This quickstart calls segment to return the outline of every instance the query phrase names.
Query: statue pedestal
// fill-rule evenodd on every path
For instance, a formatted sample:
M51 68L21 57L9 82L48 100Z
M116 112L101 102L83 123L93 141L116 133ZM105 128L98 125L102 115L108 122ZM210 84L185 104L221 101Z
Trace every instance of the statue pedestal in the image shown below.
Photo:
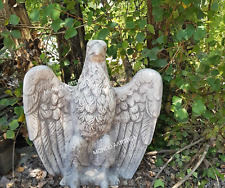
M90 167L85 167L80 171L79 176L81 177L80 179L80 183L86 185L90 184L94 184L100 186L101 186L102 183L108 176L109 180L109 185L118 185L120 181L119 180L119 179L114 172L115 171L111 169L110 171L105 172L104 169L94 166L88 166ZM65 179L61 181L61 185L65 185L65 182L63 181L67 181L71 182L74 178L76 176L76 172L70 172L70 175L66 177L64 177Z

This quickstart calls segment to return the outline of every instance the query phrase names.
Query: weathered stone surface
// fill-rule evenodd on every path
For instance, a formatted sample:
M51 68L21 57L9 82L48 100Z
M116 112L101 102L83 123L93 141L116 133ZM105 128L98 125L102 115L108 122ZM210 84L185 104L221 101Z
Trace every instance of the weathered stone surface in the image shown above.
M60 82L51 69L46 66L38 66L31 69L25 76L23 92L24 106L29 135L29 138L33 141L39 155L47 171L52 175L59 174L64 175L60 185L68 185L73 188L88 184L97 185L105 188L111 185L118 185L120 178L128 179L132 178L139 165L147 147L151 142L153 135L157 118L160 112L162 93L162 83L161 76L156 71L149 69L140 70L129 83L119 88L114 88L110 85L105 58L106 58L106 42L98 40L94 40L88 42L85 64L77 85L73 87Z

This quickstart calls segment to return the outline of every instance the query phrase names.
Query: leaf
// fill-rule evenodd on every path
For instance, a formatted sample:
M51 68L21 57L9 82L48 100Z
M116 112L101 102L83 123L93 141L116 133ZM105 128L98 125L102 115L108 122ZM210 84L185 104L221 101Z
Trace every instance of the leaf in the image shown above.
M64 63L64 66L69 66L70 65L70 61L68 60L66 60L62 63Z
M177 35L176 36L179 41L186 40L188 39L187 35L187 31L183 29L180 29L177 33Z
M221 83L219 79L209 78L208 77L207 82L210 86L213 91L220 91L221 87L220 83L221 85Z
M198 178L198 176L197 172L193 172L193 176L196 178Z
M52 18L54 20L55 20L59 19L61 11L61 8L59 4L53 3L55 4L50 4L45 8L44 13L44 17L46 18L48 16ZM45 22L47 21L46 19Z
M13 30L11 33L12 37L17 38L15 39L20 39L21 38L21 34L20 31L16 30Z
M126 27L130 29L134 29L135 27L135 23L133 21L129 21L126 23Z
M217 11L219 7L218 2L213 2L211 6L211 10Z
M60 13L61 9L61 8L59 4L54 4L54 6L51 10L51 17L54 21L55 20L59 19L60 15L61 11Z
M164 187L164 183L161 179L157 179L154 183L154 188L161 187L165 188Z
M159 0L152 0L152 5L153 7L160 6L161 5L161 1Z
M69 10L74 10L75 7L74 7L76 3L74 0L69 0L71 1L67 1L67 6L65 7Z
M98 38L101 40L105 40L105 38L109 35L110 31L108 28L105 28L101 30L100 31L98 34Z
M182 104L182 98L175 96L173 96L172 101L173 104L176 105L179 103L180 104Z
M5 47L7 48L11 48L15 45L14 44L13 40L9 37L5 37L3 41Z
M167 59L156 59L155 61L151 63L153 66L158 67L164 67L168 64L166 60ZM152 57L152 56L151 55L151 57Z
M178 166L181 167L183 166L183 162L182 161L178 161Z
M33 145L33 143L29 138L28 136L26 139L27 144L31 146Z
M24 172L25 168L23 167L19 167L15 170L19 173L20 173Z
M65 21L65 26L70 28L71 27L72 27L74 23L74 19L70 18L66 18Z
M8 99L9 106L10 105L12 106L18 102L16 98L12 98Z
M161 36L157 38L157 42L160 44L163 44L164 40L164 35L161 35Z
M149 60L153 60L151 61L156 60L157 60L157 56L159 49L158 47L155 47L150 50L146 48L143 49L142 54L144 57L149 57Z
M56 19L58 20L53 21L51 26L55 33L56 32L63 26L63 21L60 19Z
M24 114L23 106L18 106L20 107L15 107L14 109L14 113L19 116L22 116L20 115Z
M185 138L186 137L188 136L188 133L185 131L183 131L182 134Z
M119 23L113 22L109 22L108 26L112 28L115 28L118 24Z
M213 179L216 180L216 176L212 167L210 167L207 171L207 175L208 177Z
M9 139L14 139L15 135L15 132L11 130L7 130L6 134L6 138Z
M134 66L134 70L137 71L141 68L142 63L143 62L139 61L135 63Z
M151 51L149 49L145 48L142 50L142 56L145 57L149 57L149 55Z
M141 43L142 42L145 40L145 36L144 33L140 32L139 32L136 37L137 41Z
M192 37L195 31L195 29L193 25L188 24L187 27L186 31L187 29L187 37L188 39Z
M0 36L6 37L10 36L11 32L6 30L3 30L0 34L2 35Z
M88 14L88 20L87 23L89 27L93 22L93 12L91 10Z
M19 126L18 120L17 119L13 119L15 120L12 120L9 124L10 129L12 130L16 130Z
M38 21L40 16L40 13L38 9L33 9L31 13L30 12L30 17L31 21Z
M188 116L188 114L185 108L183 108L176 110L174 113L176 118L180 118L182 120L186 119Z
M206 30L204 28L198 27L199 28L195 31L194 36L194 40L200 40L204 38L206 34Z
M163 17L163 11L161 7L160 6L157 6L153 7L153 9L152 13L155 17L154 18L156 22L158 22L162 21Z
M140 43L139 43L136 45L136 49L138 52L142 51L143 47L144 46Z
M9 100L4 98L0 100L0 105L4 106L8 106L9 104Z
M193 106L192 104L192 109L196 114L200 115L204 114L203 113L206 109L204 102L200 99L196 100L195 99Z
M8 124L7 120L8 119L4 116L0 118L0 126Z
M18 98L22 96L22 89L21 88L17 88L14 92L14 96L15 94L17 98L18 96Z
M196 178L198 177L197 172L193 172L193 176ZM190 174L192 170L191 169L187 169L187 173Z
M18 122L24 123L25 121L25 114L23 114L18 118Z
M162 166L164 163L161 157L157 156L156 163L154 164L158 167Z
M149 24L147 26L149 32L153 34L155 34L155 30L153 25Z
M191 5L192 0L182 0L182 1L187 7L190 3Z
M219 154L219 158L224 162L225 162L225 154L221 154L220 156Z
M17 15L13 14L11 16L10 14L9 22L13 25L17 25L19 23L20 19Z
M2 10L4 6L3 2L1 1L3 0L0 0L0 10Z
M66 30L65 35L66 36L64 36L67 41L68 39L73 37L77 34L77 30L73 27L70 27L70 28Z
M140 29L144 29L147 24L147 19L142 19L144 20L140 20L139 25Z
M134 50L131 48L127 50L127 54L130 55L134 53Z
M125 49L130 45L128 43L125 39L122 43L122 48Z

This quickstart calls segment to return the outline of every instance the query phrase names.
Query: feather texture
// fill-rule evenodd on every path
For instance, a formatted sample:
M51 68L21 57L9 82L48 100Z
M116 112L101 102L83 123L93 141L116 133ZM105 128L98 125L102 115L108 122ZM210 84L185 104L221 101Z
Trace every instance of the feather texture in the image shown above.
M116 152L118 155L116 156L117 166L117 170L120 176L124 178L132 178L141 161L142 158L147 147L150 143L152 139L156 123L157 118L159 114L161 106L162 88L162 82L161 77L156 71L149 69L145 69L138 72L130 82L124 86L120 88L115 88L116 95L116 112L111 130L112 133L110 134L113 139L117 138L115 142L117 143L122 141L120 146L116 147ZM128 141L124 140L125 134Z
M63 173L64 163L63 165L63 160L65 153L65 145L66 141L64 132L69 128L63 126L63 120L67 118L67 125L70 124L71 126L71 118L68 118L68 114L70 116L70 107L72 92L76 89L68 86L59 81L50 68L46 66L38 66L31 69L26 75L24 81L24 89L23 87L24 95L23 100L25 113L29 136L30 140L32 140L44 165L48 172L54 175L55 174ZM67 99L62 97L66 95Z

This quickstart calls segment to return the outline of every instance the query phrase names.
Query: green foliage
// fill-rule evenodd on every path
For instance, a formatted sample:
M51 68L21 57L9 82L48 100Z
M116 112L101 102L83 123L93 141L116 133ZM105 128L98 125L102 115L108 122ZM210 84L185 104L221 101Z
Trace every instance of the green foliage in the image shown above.
M4 6L3 2L1 1L3 0L0 0L0 10L2 10Z
M108 28L105 28L99 31L101 32L98 33L98 37L97 38L101 40L105 40L105 38L109 35L110 31Z
M18 16L14 14L12 14L11 16L10 14L9 22L14 25L17 25L18 24L20 20Z
M21 38L21 34L20 31L16 30L13 30L11 33L12 37L16 39L20 39Z
M22 85L19 87L13 92L11 90L7 90L4 92L10 96L11 97L1 99L0 102L0 107L2 106L6 107L11 106L13 107L13 111L12 115L14 119L8 118L5 116L4 115L1 119L0 117L0 128L1 132L5 133L5 137L8 139L15 139L15 134L16 136L17 131L19 131L20 126L24 126L25 122L25 117L23 109L23 106L21 106L21 102L22 90Z
M65 39L68 40L68 39L73 37L77 34L77 30L73 27L71 27L67 29L65 33Z
M40 16L40 13L38 9L33 9L31 13L30 12L30 17L31 21L38 21Z
M164 187L164 183L161 179L157 179L154 183L154 188L161 187L165 188Z
M193 176L196 178L198 178L198 176L197 172L193 172ZM191 173L191 169L187 169L187 173L190 174Z
M162 166L164 163L161 157L157 156L156 163L154 164L158 167Z
M221 155L219 155L219 157L224 163L225 161L225 154Z

